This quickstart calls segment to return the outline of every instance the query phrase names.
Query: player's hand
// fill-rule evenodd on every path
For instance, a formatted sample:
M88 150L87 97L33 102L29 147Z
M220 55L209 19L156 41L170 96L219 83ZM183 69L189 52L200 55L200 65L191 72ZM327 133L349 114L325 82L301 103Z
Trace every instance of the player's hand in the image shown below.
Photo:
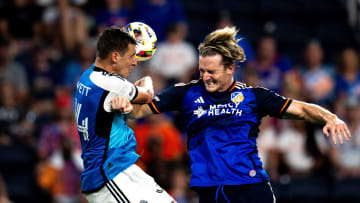
M336 134L337 136L340 144L343 144L343 138L347 141L349 141L351 134L347 126L344 121L343 121L337 117L334 120L327 122L325 126L323 128L323 132L327 137L331 136L332 140L333 143L336 144Z
M117 96L111 101L113 110L117 110L124 114L130 113L133 109L133 107L129 100L126 97L122 96Z
M152 83L151 77L149 76L145 76L141 78L135 82L134 83L135 86L144 87L146 83L146 80L148 80Z

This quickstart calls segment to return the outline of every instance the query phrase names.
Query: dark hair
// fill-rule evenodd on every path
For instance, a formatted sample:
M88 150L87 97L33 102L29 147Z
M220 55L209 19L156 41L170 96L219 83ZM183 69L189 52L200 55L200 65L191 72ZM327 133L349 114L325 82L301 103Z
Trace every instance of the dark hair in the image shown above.
M122 55L126 53L128 49L129 44L133 44L136 45L136 42L134 38L120 28L118 27L113 26L104 30L100 35L97 44L97 52L98 56L102 59L106 58L110 52L114 51L118 51Z

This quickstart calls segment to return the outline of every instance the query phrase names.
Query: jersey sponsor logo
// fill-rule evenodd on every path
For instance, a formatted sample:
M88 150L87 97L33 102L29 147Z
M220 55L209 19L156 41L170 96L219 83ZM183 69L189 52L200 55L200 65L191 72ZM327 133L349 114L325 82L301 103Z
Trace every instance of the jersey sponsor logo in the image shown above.
M235 92L231 94L231 101L235 103L236 104L237 104L241 103L244 99L244 94L243 96L242 92Z
M201 96L197 98L194 103L198 103L201 104L205 103L204 98L203 100L202 96Z
M250 170L249 173L250 177L255 177L256 175L256 170Z
M224 114L230 115L241 116L242 114L242 110L240 109L238 109L239 104L237 103L230 103L226 104L218 104L210 105L209 108L208 113L207 111L208 116L213 116L226 115Z
M198 106L198 108L197 109L193 111L193 114L197 116L199 118L208 112L206 111L208 110L204 110L202 106Z

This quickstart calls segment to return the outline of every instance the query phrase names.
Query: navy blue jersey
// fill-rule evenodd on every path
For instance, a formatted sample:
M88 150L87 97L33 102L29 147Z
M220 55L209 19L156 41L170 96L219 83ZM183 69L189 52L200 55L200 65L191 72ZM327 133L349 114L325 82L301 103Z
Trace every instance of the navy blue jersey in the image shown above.
M286 110L292 101L264 88L257 87L253 88L242 83L235 81L227 91L220 93L213 93L207 92L201 80L185 84L178 84L168 88L158 94L149 105L154 113L158 113L177 110L181 112L185 120L188 136L188 148L191 160L191 167L192 173L190 187L196 186L237 185L248 184L262 182L269 179L263 167L259 157L256 142L262 117L268 115L276 117L280 117Z
M137 95L137 88L125 79L118 75L109 73L97 67L93 69L89 69L84 72L77 83L77 89L74 99L75 113L77 122L78 132L80 136L82 149L82 156L84 167L81 177L82 189L83 192L90 192L99 189L104 185L106 181L111 180L119 173L135 163L139 156L135 153L136 147L136 142L133 131L126 124L127 116L111 109L111 100L118 95L124 96L130 100L134 99Z

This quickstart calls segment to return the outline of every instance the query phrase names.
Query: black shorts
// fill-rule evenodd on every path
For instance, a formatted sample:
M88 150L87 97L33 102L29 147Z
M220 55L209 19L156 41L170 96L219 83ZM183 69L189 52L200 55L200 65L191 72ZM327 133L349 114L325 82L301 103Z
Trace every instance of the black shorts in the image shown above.
M194 188L199 195L199 203L271 203L275 202L275 197L269 182L264 182L260 183L241 185L228 185L209 187L204 187Z

